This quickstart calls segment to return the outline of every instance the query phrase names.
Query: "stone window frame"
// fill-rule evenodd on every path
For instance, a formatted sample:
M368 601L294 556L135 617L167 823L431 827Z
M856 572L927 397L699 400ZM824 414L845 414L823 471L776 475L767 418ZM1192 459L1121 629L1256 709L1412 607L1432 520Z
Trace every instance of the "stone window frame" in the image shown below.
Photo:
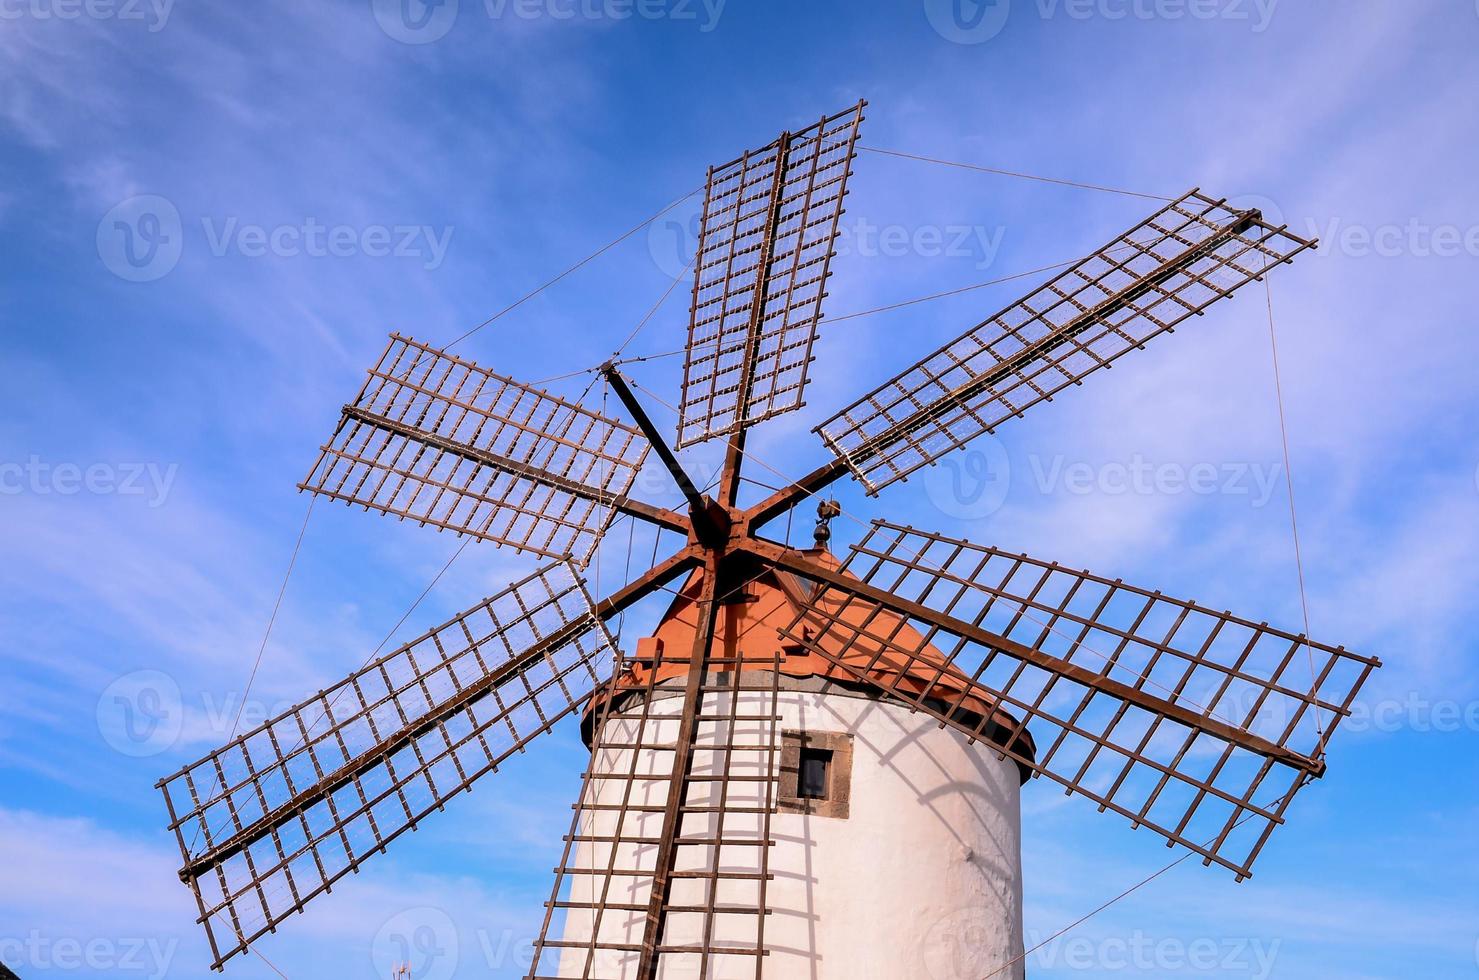
M779 809L783 812L799 813L833 819L847 819L850 811L850 794L853 748L853 737L850 733L791 730L783 730L782 735L779 788ZM800 756L803 747L831 751L831 762L828 768L827 798L823 799L800 798L799 790Z

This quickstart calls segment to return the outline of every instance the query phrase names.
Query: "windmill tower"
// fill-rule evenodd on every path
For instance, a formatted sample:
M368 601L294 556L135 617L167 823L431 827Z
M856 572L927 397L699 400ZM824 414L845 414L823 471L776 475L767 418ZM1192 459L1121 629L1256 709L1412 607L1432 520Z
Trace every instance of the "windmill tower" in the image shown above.
M756 562L717 586L712 641L699 642L704 572L690 576L652 636L643 639L586 713L593 754L550 909L568 908L562 937L541 940L562 977L637 975L653 888L664 888L662 942L669 976L754 977L762 949L765 976L812 976L881 977L919 976L923 953L942 979L968 967L976 978L1017 956L1022 949L1019 786L1031 771L999 751L1021 727L985 690L947 673L947 660L899 616L880 608L874 622L922 652L914 661L861 645L827 651L868 672L870 685L785 634L812 601L812 587L791 573ZM956 720L988 732L980 744L883 693L889 683L903 683L941 703L957 698ZM825 549L825 515L806 559L836 572L839 565ZM969 950L941 930L951 923L972 925ZM690 650L711 646L704 677L690 668ZM1030 736L1022 733L1013 747L1030 757ZM856 627L863 619L855 607L838 613ZM685 738L685 707L690 696L695 704ZM684 746L690 763L674 780Z
M1297 791L1325 771L1325 745L1377 661L1225 612L1034 558L877 520L840 563L826 546L840 509L824 492L849 475L873 495L1146 344L1314 245L1194 189L818 426L829 459L752 504L738 499L751 427L801 405L864 107L862 103L709 170L700 233L676 447L724 439L724 468L710 493L693 484L617 362L600 366L629 423L495 373L436 347L395 334L302 486L316 494L550 558L539 570L160 782L217 968L564 719L579 719L591 751L529 977L973 977L1022 967L1019 783L1043 778L1244 878ZM578 574L616 518L649 523L677 547L608 595L593 597ZM605 624L660 590L674 595L654 634L620 650ZM764 533L778 517L821 500L815 547L794 549ZM631 495L650 452L672 477L685 501L679 511Z

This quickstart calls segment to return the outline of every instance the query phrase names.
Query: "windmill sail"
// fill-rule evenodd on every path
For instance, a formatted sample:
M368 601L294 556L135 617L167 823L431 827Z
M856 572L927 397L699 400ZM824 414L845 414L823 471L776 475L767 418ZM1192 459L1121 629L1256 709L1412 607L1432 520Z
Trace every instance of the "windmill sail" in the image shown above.
M342 422L301 487L329 497L549 557L570 557L583 565L618 509L651 519L653 510L626 499L650 447L638 430L408 338L394 335L355 402L344 407Z
M654 639L626 661L592 713L592 753L528 975L529 979L682 976L760 976L766 953L766 922L770 907L772 820L778 805L782 760L780 681L783 651L773 649L767 671L754 670L766 661L749 659L750 670L736 670L734 658L714 655L713 576L686 585L669 616L693 625L698 641L673 649Z
M709 171L697 253L677 445L683 448L801 407L839 222L865 102L797 132L786 133L768 145Z
M1302 252L1315 244L1266 223L1258 211L1239 211L1193 190L1020 300L959 337L820 425L816 432L871 493L901 479L1116 360Z
M612 666L614 647L571 565L558 561L389 654L160 782L184 860L181 876L194 891L218 967L399 836L578 707Z
M856 579L830 575L785 633L798 643L977 739L988 740L983 716L958 710L974 689L1030 728L1035 751L1016 751L1017 737L989 739L1022 765L1145 827L1244 877L1297 790L1324 771L1323 748L1377 661L1225 613L1059 565L877 521L846 564ZM875 659L935 670L963 692L945 699L923 695L858 661L869 650ZM902 628L911 621L926 627L920 632Z

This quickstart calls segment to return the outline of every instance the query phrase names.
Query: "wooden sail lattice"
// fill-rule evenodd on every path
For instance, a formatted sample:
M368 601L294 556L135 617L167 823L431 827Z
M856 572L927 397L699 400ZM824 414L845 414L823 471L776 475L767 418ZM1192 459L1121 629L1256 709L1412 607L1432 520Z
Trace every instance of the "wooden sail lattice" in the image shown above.
M695 263L695 278L676 446L683 448L801 407L838 230L865 102L794 133L784 133L774 142L709 171Z
M1315 244L1265 222L1257 211L1239 211L1194 189L1003 311L991 317L821 424L816 431L872 494L1060 392L1210 306Z
M317 494L544 556L573 558L583 565L627 496L646 457L648 445L636 429L417 341L394 334L356 401L344 408L342 422L301 487Z
M1018 731L996 740L1020 764L1099 804L1245 877L1252 863L1299 788L1324 771L1324 746L1377 662L1291 633L1113 580L1021 555L877 521L846 563L862 584L827 583L785 631L790 638L825 657L838 648L925 663L927 672L968 678L970 685L1018 719ZM980 739L988 739L987 718L962 723L959 704L930 700L890 679L889 693ZM877 679L867 664L837 661L861 680ZM1031 727L1035 751L1023 750L1017 736ZM902 627L911 620L925 628L915 635Z
M288 917L511 755L574 710L611 668L613 646L572 566L562 561L537 572L231 742L160 782L184 861L182 877L193 890L218 965Z

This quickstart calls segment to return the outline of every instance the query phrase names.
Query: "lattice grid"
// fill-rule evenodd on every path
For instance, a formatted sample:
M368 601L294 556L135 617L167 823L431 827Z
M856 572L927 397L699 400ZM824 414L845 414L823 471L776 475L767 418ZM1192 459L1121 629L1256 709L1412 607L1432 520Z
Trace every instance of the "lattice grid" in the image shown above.
M652 681L605 702L596 719L593 749L529 975L530 980L622 980L636 975L650 934L654 976L760 977L764 957L772 840L771 820L777 808L780 773L779 652L773 671L733 671L722 657L706 657L704 663L720 672L705 674L694 705L691 753L680 759L680 729L687 706L681 681L659 685ZM644 665L653 679L670 663L692 664L692 651L666 655L660 650ZM683 781L671 830L665 824L666 802L675 774Z
M1264 222L1258 212L1240 211L1193 190L1004 310L980 324L820 425L816 431L873 494L1026 410L1177 325L1315 244Z
M636 429L408 338L393 334L389 345L301 487L324 496L549 557L569 557L584 565L614 515L613 506L627 495L651 447Z
M961 673L1021 724L997 744L1021 764L1203 856L1243 877L1300 786L1323 771L1323 747L1377 661L1191 603L1050 563L877 521L848 559L847 570L901 602L889 613L872 599L829 584L784 632L866 681L869 669L828 654L839 646L876 651L875 660L905 656L918 670ZM924 699L913 689L885 680L890 693L985 741L987 718L966 726L956 714L964 693L952 705ZM1024 751L1014 736L1029 727L1037 751ZM903 627L910 619L927 627L911 644Z
M864 104L859 104L710 171L698 246L677 445L682 448L801 407L809 367Z
M389 654L161 782L184 860L182 875L196 895L218 966L334 883L579 706L616 659L614 648L571 564L558 561Z

